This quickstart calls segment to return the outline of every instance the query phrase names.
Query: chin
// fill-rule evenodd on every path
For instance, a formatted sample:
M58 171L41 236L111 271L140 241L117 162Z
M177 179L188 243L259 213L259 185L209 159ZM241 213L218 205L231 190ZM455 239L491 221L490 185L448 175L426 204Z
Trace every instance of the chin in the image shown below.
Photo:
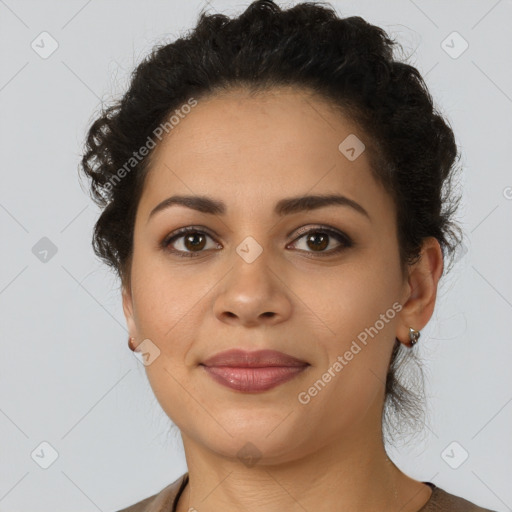
M287 414L282 415L282 408L280 408L281 413L266 415L257 410L247 411L247 416L238 411L233 415L214 416L217 421L212 420L207 422L194 422L191 431L187 428L180 427L183 437L189 439L195 444L201 444L217 454L231 459L247 457L249 466L251 459L261 459L260 463L283 462L295 459L292 439L299 443L297 425L286 418Z

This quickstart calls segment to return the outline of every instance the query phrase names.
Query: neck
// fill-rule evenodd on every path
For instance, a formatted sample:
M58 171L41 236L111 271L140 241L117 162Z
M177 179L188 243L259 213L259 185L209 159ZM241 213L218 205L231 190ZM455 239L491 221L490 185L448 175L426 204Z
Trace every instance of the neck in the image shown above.
M182 433L189 475L189 481L179 500L177 512L187 512L194 509L206 512L250 510L256 512L281 512L285 510L314 510L318 511L349 510L355 512L366 512L370 509L382 512L417 512L430 498L431 490L428 486L405 475L394 465L385 452L379 428L370 438L367 431L362 435L354 430L313 449L300 457L278 462L263 457L251 467L246 466L237 458L227 458L200 445Z

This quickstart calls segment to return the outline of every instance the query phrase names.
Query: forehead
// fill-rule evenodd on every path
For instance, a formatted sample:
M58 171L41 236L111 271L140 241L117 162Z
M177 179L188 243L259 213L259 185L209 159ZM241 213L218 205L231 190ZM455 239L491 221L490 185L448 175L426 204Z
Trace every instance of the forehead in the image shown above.
M257 155L259 161L280 157L290 161L310 157L317 157L327 151L331 157L338 156L340 142L350 134L357 134L360 139L366 138L348 118L341 115L332 104L305 90L285 87L252 94L243 89L237 89L198 100L197 105L181 118L156 150L156 155L164 153L165 158L171 157L176 162L191 159L209 158L213 155L226 159L230 157L247 158Z
M236 89L198 100L188 114L182 116L154 151L140 206L146 212L156 203L175 193L204 194L223 198L228 205L249 206L251 201L276 203L281 197L313 193L325 193L340 192L362 203L372 202L376 205L389 206L382 190L371 174L369 160L364 150L354 159L347 158L345 141L368 146L369 142L357 126L326 101L304 90L284 87L251 95L246 89Z

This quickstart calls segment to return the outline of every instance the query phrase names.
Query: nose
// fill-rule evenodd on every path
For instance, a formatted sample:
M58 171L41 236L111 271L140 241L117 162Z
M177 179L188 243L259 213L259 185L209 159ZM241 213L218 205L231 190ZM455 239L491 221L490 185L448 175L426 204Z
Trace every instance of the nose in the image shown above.
M264 256L265 250L255 261L248 263L237 256L233 267L226 277L222 285L217 288L217 294L214 300L214 314L221 322L248 327L255 327L259 325L273 325L285 321L290 317L292 310L292 303L290 299L291 290L286 284L282 276L278 275L278 269L274 270Z

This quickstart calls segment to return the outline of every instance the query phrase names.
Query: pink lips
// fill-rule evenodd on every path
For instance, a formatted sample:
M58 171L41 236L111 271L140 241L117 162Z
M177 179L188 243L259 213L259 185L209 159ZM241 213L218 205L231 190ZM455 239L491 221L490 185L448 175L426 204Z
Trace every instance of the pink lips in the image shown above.
M261 392L275 387L291 379L308 367L308 363L278 351L264 350L249 352L238 349L234 349L217 354L201 363L207 374L217 382L232 389L245 392Z

